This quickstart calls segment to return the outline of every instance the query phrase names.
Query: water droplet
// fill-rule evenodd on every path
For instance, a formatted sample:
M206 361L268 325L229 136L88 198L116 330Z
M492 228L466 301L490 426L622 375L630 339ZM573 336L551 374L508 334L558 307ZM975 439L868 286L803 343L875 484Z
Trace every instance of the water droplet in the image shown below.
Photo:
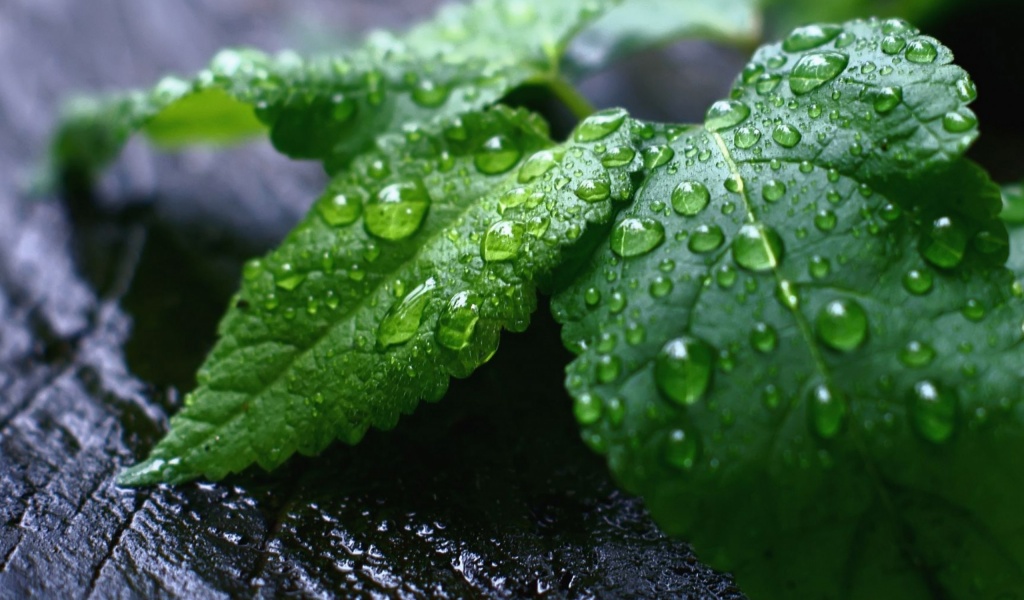
M966 76L957 81L955 84L956 92L959 99L963 102L970 102L977 98L977 90L973 80Z
M944 115L942 123L945 131L952 133L962 133L973 129L977 124L977 118L971 113L964 114L959 112L949 112Z
M676 429L669 432L668 436L665 443L665 455L666 459L671 465L684 470L692 469L698 454L699 448L696 439L681 429Z
M882 219L887 222L893 222L900 218L902 214L902 209L896 203L887 203L879 209L879 214Z
M957 222L947 217L936 218L922 237L919 248L922 255L927 261L936 266L948 269L956 267L962 260L966 249L967 241L967 234Z
M760 95L765 95L774 91L778 86L782 80L781 76L774 74L762 74L757 80L755 86L756 92Z
M785 148L791 148L797 145L800 141L802 137L801 133L795 128L787 124L779 124L774 130L772 136L774 141Z
M840 432L845 422L847 414L846 402L841 394L825 385L816 385L809 393L808 399L809 405L809 412L812 429L821 437L825 439L832 439Z
M491 225L486 232L482 241L481 252L485 261L492 262L507 261L516 257L523 242L525 229L521 223L505 220L500 220Z
M781 403L782 395L775 385L769 384L763 389L761 399L762 403L767 409L772 410L776 409Z
M304 273L300 273L295 271L292 263L283 263L280 267L280 272L275 275L275 283L277 287L287 291L291 291L298 287L301 283L305 281L308 276Z
M264 265L261 259L253 259L246 262L243 267L243 278L247 281L252 281L260 277L264 271Z
M654 370L655 382L660 391L670 399L682 405L694 404L705 394L710 382L714 353L713 349L702 340L688 336L684 336L669 341L661 349L656 358Z
M967 301L961 312L969 320L976 322L983 320L986 314L985 307L977 300L972 298L967 300Z
M518 162L521 156L521 149L509 138L502 135L497 135L486 140L474 157L474 164L478 171L484 174L491 175L500 174L508 171Z
M916 431L927 440L936 443L942 443L949 439L954 432L957 413L957 399L952 391L940 388L937 384L927 380L917 382L911 392L909 400L911 413Z
M724 242L725 237L721 228L715 224L709 225L704 224L696 227L689 237L688 246L689 250L696 253L705 253L710 252L720 247Z
M675 156L675 151L668 145L658 144L644 149L642 153L644 167L648 170L652 170L665 164L671 160Z
M449 87L435 82L428 79L421 79L414 87L411 95L414 102L422 106L430 108L442 105L448 98L450 91Z
M617 224L611 233L611 249L620 256L628 258L646 254L663 242L665 235L663 226L659 221L649 218L626 218Z
M669 294L673 290L674 285L671 279L663 276L659 275L650 283L649 290L651 295L656 298L661 298Z
M762 353L768 353L774 350L777 344L777 334L775 330L772 326L765 323L757 323L751 332L750 337L750 343L756 350Z
M558 158L555 153L549 150L544 150L535 153L524 162L519 171L517 179L519 183L528 183L537 179L551 170L557 163Z
M820 231L827 232L831 231L837 226L837 215L832 211L828 209L821 209L816 214L814 218L814 224Z
M738 149L748 149L757 143L761 136L761 132L753 127L745 126L737 129L734 138L734 143Z
M915 340L912 340L906 344L899 354L900 361L905 365L912 368L920 368L926 366L931 363L935 356L935 351L929 344Z
M782 198L786 191L786 187L784 183L778 180L772 179L765 184L762 189L762 197L768 202L775 202Z
M747 119L750 114L750 108L744 103L734 100L722 100L714 103L709 109L706 114L705 121L705 126L708 131L715 132L722 131L738 125Z
M451 298L439 317L435 337L436 341L442 346L454 350L460 350L468 346L479 318L479 308L482 303L482 297L467 291L463 291L456 294Z
M873 103L874 110L880 114L886 114L896 108L902 101L902 88L898 87L883 87L878 90L875 96Z
M783 253L783 245L781 237L774 229L762 224L748 224L742 226L732 244L732 252L735 262L740 266L748 270L757 272L769 270L778 266L782 259Z
M620 291L616 291L612 293L608 303L609 309L613 314L617 314L623 311L627 305L627 299Z
M825 344L837 350L844 351L851 351L861 346L867 337L868 329L868 323L867 316L863 309L856 301L844 299L828 302L817 314L816 322L818 335Z
M603 404L600 398L593 394L585 392L575 397L574 402L574 413L579 423L583 425L589 425L595 423L600 419L603 411Z
M881 43L881 48L884 54L894 55L901 51L906 44L906 40L902 37L890 35L885 37L884 37Z
M605 200L610 197L610 181L609 183L606 173L603 178L595 179L586 179L580 182L575 189L575 195L586 202L597 202Z
M849 59L847 55L837 52L822 52L803 56L793 67L789 81L791 91L797 95L807 94L835 78L847 67Z
M904 288L909 292L915 295L924 295L931 291L933 284L933 276L928 270L915 270L910 271L904 276L903 281Z
M619 167L629 164L634 159L636 154L635 150L627 146L616 146L608 149L601 159L601 164L608 168Z
M329 191L317 202L317 210L321 217L331 226L342 226L349 225L357 219L362 211L362 201L360 197L361 193L333 193Z
M790 52L798 52L812 49L820 46L832 40L842 32L842 27L834 24L813 24L797 28L784 40L782 46L785 51Z
M708 204L710 200L710 193L708 189L704 184L694 181L685 181L678 184L674 189L671 196L671 202L674 209L677 213L687 216L694 216L701 212Z
M386 240L398 240L406 238L415 232L422 223L431 203L430 197L422 181L414 180L392 184L383 188L365 206L364 224L369 233Z
M414 288L408 295L389 309L379 325L377 338L381 346L386 347L403 343L407 341L416 334L423 316L424 311L437 284L435 278L429 278L423 283Z
M612 383L618 378L621 371L621 361L617 356L611 355L605 355L598 358L596 375L599 382L605 384Z
M601 293L597 288L591 287L585 290L584 297L584 301L589 307L593 307L600 303L601 297Z
M574 133L574 139L579 142L589 142L598 140L606 137L620 128L628 114L623 108L613 108L594 113L582 121L577 127Z
M801 299L799 294L799 290L793 282L789 280L781 280L777 285L775 291L777 300L784 306L791 310L795 310L799 307Z
M815 255L811 257L808 266L808 271L814 279L821 279L829 275L831 268L831 264L828 259L819 255Z
M914 63L923 64L933 63L937 56L937 48L931 43L924 40L913 40L907 44L905 55L907 60Z

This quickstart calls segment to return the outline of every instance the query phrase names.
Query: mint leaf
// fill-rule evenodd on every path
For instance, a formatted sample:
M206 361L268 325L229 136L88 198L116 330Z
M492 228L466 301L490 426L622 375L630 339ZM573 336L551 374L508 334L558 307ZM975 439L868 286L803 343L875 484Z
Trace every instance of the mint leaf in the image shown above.
M1024 450L1023 293L1002 263L1007 254L1006 232L998 220L999 192L982 170L960 157L977 133L968 105L974 87L946 48L901 21L870 21L803 27L781 43L760 49L725 101L712 105L703 128L659 128L643 150L650 173L638 189L636 202L617 217L608 242L577 281L554 299L566 344L580 354L568 368L567 382L586 443L607 456L611 470L628 490L641 494L664 530L687 539L712 566L734 572L740 585L752 598L996 598L1024 589L1024 514L1018 509L1024 485L1016 459Z
M80 100L69 105L53 147L56 167L92 176L116 156L127 139L140 128L165 147L209 140L224 144L260 132L253 115L268 129L271 140L280 151L293 157L324 160L333 173L370 145L378 134L401 131L403 127L472 112L497 102L511 90L526 83L548 83L559 79L559 63L569 41L581 27L615 5L620 0L571 0L558 2L481 0L470 5L451 6L441 11L436 19L397 37L381 31L371 35L363 46L343 55L302 58L288 51L274 57L252 49L225 50L217 55L208 68L189 80L169 76L148 92L139 92L98 100Z
M760 31L760 18L755 1L746 0L629 0L603 15L579 34L570 46L566 59L570 71L585 72L595 71L627 55L683 38L698 37L736 41L752 42L757 39Z
M124 472L119 481L126 485L183 481L200 476L215 480L257 462L267 470L278 466L295 451L315 455L336 438L355 444L369 427L390 428L422 398L435 401L445 393L450 376L464 377L495 353L501 328L523 331L536 304L536 284L564 261L564 254L595 225L610 221L614 201L633 196L631 173L642 166L624 110L599 113L580 125L573 142L552 148L544 123L529 113L499 107L488 112L451 119L437 125L379 137L374 151L359 157L348 170L337 176L306 218L274 252L245 266L243 285L220 327L220 340L199 373L199 387L187 396L183 410L171 420L171 431L144 462ZM601 160L594 154L598 145L605 151Z

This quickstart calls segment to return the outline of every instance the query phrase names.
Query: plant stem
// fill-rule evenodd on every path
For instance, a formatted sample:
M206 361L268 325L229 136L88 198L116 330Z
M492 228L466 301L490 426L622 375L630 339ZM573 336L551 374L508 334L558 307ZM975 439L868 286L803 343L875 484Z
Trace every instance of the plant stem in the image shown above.
M596 109L587 98L582 95L573 85L561 76L550 77L547 83L552 91L575 116L581 120L594 113Z

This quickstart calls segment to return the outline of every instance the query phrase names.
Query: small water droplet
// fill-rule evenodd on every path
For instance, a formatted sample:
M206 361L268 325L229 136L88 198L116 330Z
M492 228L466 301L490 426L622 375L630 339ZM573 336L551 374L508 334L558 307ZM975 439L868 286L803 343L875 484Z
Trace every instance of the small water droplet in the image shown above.
M362 211L362 204L361 193L333 193L329 191L317 202L317 210L321 217L331 226L343 226L351 224L358 218Z
M855 301L846 299L832 301L823 306L817 315L816 322L818 335L825 344L837 350L850 352L862 345L867 337L868 329L867 315L861 306Z
M485 261L492 262L508 261L514 259L518 254L524 238L525 228L521 223L505 220L500 220L491 225L486 232L481 244L481 253Z
M252 281L260 277L265 270L263 261L259 259L251 259L244 264L243 269L243 278L247 281Z
M411 95L414 102L422 106L430 108L437 107L443 104L448 98L450 91L449 87L428 79L421 79L415 86L412 91Z
M389 309L379 325L377 337L381 347L386 347L403 343L407 341L416 334L422 319L424 311L437 284L435 278L429 278L423 283L414 288L408 295Z
M574 133L574 139L579 142L592 142L606 137L620 128L628 114L624 109L614 108L597 112L584 119L577 127Z
M985 308L978 300L971 298L973 299L968 299L961 311L964 316L971 321L978 322L984 319L986 312Z
M959 99L963 102L970 102L977 98L977 90L973 80L966 76L957 81L955 84L956 92Z
M963 228L955 221L948 217L939 217L933 221L922 237L919 247L922 256L930 263L941 268L950 269L955 267L962 261L967 245L967 235Z
M773 140L780 145L786 148L791 148L796 146L800 141L802 137L801 133L793 126L786 124L779 124L774 130L772 136Z
M490 138L483 143L480 149L474 156L474 165L481 174L494 175L504 173L511 169L519 160L521 156L521 151L514 141L504 135L498 135Z
M815 214L814 221L815 226L822 232L830 232L837 226L837 217L836 213L828 209L821 209Z
M760 95L765 95L774 91L781 82L782 78L776 74L764 74L757 78L755 86L756 92Z
M705 253L710 252L720 247L724 242L725 237L722 229L718 226L713 224L709 225L704 224L696 227L689 237L688 246L689 250L696 253Z
M591 287L584 291L584 300L588 307L593 307L599 304L601 299L601 293L597 288Z
M777 344L777 334L775 330L772 326L765 323L759 322L754 327L750 335L750 343L756 350L762 353L768 353L774 350Z
M275 283L277 287L287 291L291 291L298 287L301 283L305 281L308 276L304 273L295 272L294 266L290 263L283 263L280 267L280 272L275 275Z
M834 24L813 24L797 28L785 38L782 45L783 49L788 52L798 52L812 49L820 46L832 40L842 32L842 27Z
M931 43L924 40L913 40L907 44L905 55L907 60L914 63L923 64L933 63L937 56L937 48Z
M724 182L724 186L727 191L734 193L741 193L744 188L744 183L742 177L737 174L730 174Z
M674 285L671 279L660 275L659 274L651 283L649 287L650 294L655 298L661 298L669 294L673 290Z
M656 385L665 396L681 405L690 405L696 403L706 392L710 382L714 352L706 342L697 338L685 336L668 341L661 349L656 358L654 372Z
M600 383L605 384L612 383L618 378L621 371L621 361L618 356L610 355L605 355L598 358L596 377Z
M883 38L881 44L882 52L888 55L894 55L900 52L906 44L906 40L901 36L888 35Z
M605 200L610 197L610 183L605 173L604 177L595 179L586 179L580 182L576 187L574 191L575 195L586 202L597 202Z
M671 465L684 470L689 470L693 467L699 451L699 447L695 438L681 429L675 429L670 431L665 443L665 455L666 459Z
M517 179L519 183L528 183L537 179L550 171L557 164L558 158L553 151L548 150L544 150L535 153L526 160L521 167L518 174Z
M597 422L601 417L603 410L603 404L598 396L588 392L585 392L575 397L573 407L576 418L581 425L589 425Z
M784 183L778 180L772 179L765 184L762 189L762 197L768 202L775 202L782 198L786 191L786 187Z
M626 218L618 223L613 230L610 238L612 250L620 256L628 258L646 254L663 242L665 235L663 225L657 220L650 218Z
M934 443L943 443L951 437L954 431L957 415L957 399L952 391L941 388L936 384L927 380L916 383L909 396L910 409L916 431L927 440Z
M676 186L673 191L671 197L671 203L675 211L681 215L692 216L699 214L708 204L710 200L710 193L708 189L704 184L694 181L683 181Z
M831 264L828 259L819 255L815 255L811 257L808 266L808 271L813 278L817 279L821 279L829 275L831 271Z
M421 180L412 180L389 185L381 189L364 207L364 224L369 233L387 240L400 240L412 235L421 225L431 204L431 200L426 188Z
M847 408L845 400L841 393L824 385L818 385L810 390L808 397L811 426L814 432L824 439L831 439L838 435L844 426L847 414Z
M933 284L933 276L928 270L915 270L910 271L904 276L903 281L904 288L909 292L915 295L924 295L931 291Z
M750 108L745 104L739 101L733 100L722 100L714 103L709 109L706 114L705 121L705 128L711 132L719 132L736 126L740 124L748 118L750 114Z
M898 87L883 87L878 90L875 96L873 103L874 110L880 114L886 114L896 108L902 101L902 88Z
M782 259L783 253L783 245L781 237L774 229L762 224L748 224L742 226L732 244L732 254L735 261L738 265L748 270L757 272L769 270L778 266Z
M929 344L915 340L912 340L906 344L899 354L900 361L905 365L912 368L920 368L926 366L931 363L935 356L935 351Z
M962 133L973 129L977 124L977 118L971 113L949 112L944 115L942 123L944 130L950 133Z
M849 59L847 55L839 52L823 52L802 56L794 66L790 75L789 82L791 91L797 95L807 94L834 79L847 67Z
M439 317L434 339L442 346L454 350L460 350L468 346L479 318L479 308L482 304L482 297L467 291L463 291L453 295Z
M629 164L635 158L636 154L635 150L628 146L615 146L608 149L601 159L602 165L608 168L619 167Z

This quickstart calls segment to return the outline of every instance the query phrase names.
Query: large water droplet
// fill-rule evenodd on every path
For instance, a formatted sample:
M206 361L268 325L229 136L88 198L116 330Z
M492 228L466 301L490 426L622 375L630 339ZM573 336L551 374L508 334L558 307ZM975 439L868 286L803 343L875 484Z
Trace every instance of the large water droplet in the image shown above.
M453 350L460 350L468 346L479 318L479 308L482 303L481 297L468 291L463 291L454 295L449 301L439 318L435 334L435 338L440 345Z
M828 302L818 313L816 321L818 335L825 344L837 350L846 351L851 351L862 345L868 334L868 322L866 313L856 301L845 299Z
M704 184L694 181L683 181L676 186L673 191L671 197L671 202L674 209L677 213L687 216L694 216L701 212L708 204L710 200L710 193L708 189Z
M924 295L931 291L933 284L933 276L928 270L917 270L915 269L908 272L903 279L903 285L907 291L915 295Z
M762 197L768 202L777 202L786 192L786 187L784 183L778 180L773 179L766 182L762 188Z
M842 32L842 27L834 24L812 24L795 29L783 42L783 49L788 52L798 52L812 49L820 46L832 40Z
M574 191L575 195L586 202L594 203L605 200L611 196L610 183L606 174L599 178L595 178L585 179L578 184Z
M329 190L317 203L317 211L324 220L331 226L342 226L349 225L357 219L362 211L362 193L334 193Z
M646 254L663 242L665 234L663 226L659 221L649 218L626 218L617 224L611 233L611 248L618 255L627 258Z
M421 180L412 180L389 185L380 190L365 206L364 224L369 233L386 240L398 240L406 238L415 232L422 223L431 203L430 197L426 188Z
M519 183L528 183L535 180L550 171L557 163L558 158L553 151L548 150L544 150L536 153L531 156L524 162L519 171L517 179Z
M802 56L792 70L789 81L791 91L797 95L805 95L837 77L847 66L849 59L847 55L839 52L823 52Z
M734 143L738 149L748 149L757 143L760 139L762 134L759 130L753 127L744 126L737 129L734 135Z
M710 382L714 352L712 348L702 340L688 336L684 336L669 341L661 349L656 359L654 371L656 385L665 396L682 405L689 405L698 401L705 394Z
M769 270L778 266L783 256L783 245L781 237L774 229L762 224L748 224L742 226L732 244L732 250L733 258L739 266L755 272Z
M944 130L951 133L962 133L973 129L977 124L977 118L969 112L966 114L958 112L949 112L944 115L942 123Z
M924 40L913 40L907 44L905 55L907 60L914 63L923 64L933 63L937 56L937 48L931 43Z
M481 173L491 175L503 173L509 170L517 163L521 156L521 151L514 141L504 135L497 135L486 140L474 157L474 165Z
M901 51L906 44L905 38L894 35L888 35L883 38L881 44L881 49L883 53L890 55L894 55ZM886 72L883 68L883 74Z
M668 436L665 443L665 455L666 459L671 465L684 470L688 470L692 468L698 455L699 447L695 437L687 433L681 429L676 429L669 432Z
M734 100L723 100L715 102L708 110L705 119L705 126L708 131L715 132L725 130L738 125L747 119L750 114L750 108L744 103Z
M599 420L603 411L603 404L601 400L597 395L586 392L574 397L574 404L573 409L576 417L580 424L585 425L593 424Z
M378 340L381 346L386 347L403 343L407 341L416 334L425 309L437 284L435 278L430 278L414 289L386 313L378 328Z
M481 251L484 261L493 262L505 261L513 259L517 256L524 239L525 228L521 223L505 220L495 222L489 227L485 234L481 244Z
M957 398L951 391L941 388L935 383L926 380L917 383L911 391L909 400L911 413L916 431L927 440L936 443L942 443L949 439L954 432L957 415Z
M619 377L621 370L621 361L618 356L612 355L606 355L599 358L596 371L597 379L600 383L606 384L614 382Z
M720 247L724 242L725 237L723 231L719 226L713 224L711 225L701 225L695 228L689 237L688 246L689 250L696 253L706 253L714 250Z
M663 144L658 144L645 148L642 153L643 164L646 170L652 170L669 162L674 157L675 153L671 146Z
M962 260L966 249L968 239L966 233L959 223L948 217L941 217L934 220L922 237L919 248L922 255L927 261L938 267L948 269L956 267Z
M801 133L793 126L786 124L779 124L774 130L772 136L774 141L785 148L791 148L797 145L800 141L802 137Z
M594 113L582 121L577 127L574 134L574 139L579 142L589 142L601 139L609 135L619 129L628 114L623 108L613 108Z
M902 101L902 88L898 87L883 87L877 91L873 102L873 106L876 112L883 114L890 112L898 106Z
M834 211L827 209L821 209L815 214L814 221L816 228L823 232L830 232L836 227L838 219L836 214Z
M628 146L615 146L608 149L601 159L601 164L608 168L624 166L630 163L635 158L636 154L635 150Z
M840 432L845 422L847 414L847 406L842 394L824 385L818 385L811 389L808 396L809 408L809 414L812 430L825 439L832 439Z

